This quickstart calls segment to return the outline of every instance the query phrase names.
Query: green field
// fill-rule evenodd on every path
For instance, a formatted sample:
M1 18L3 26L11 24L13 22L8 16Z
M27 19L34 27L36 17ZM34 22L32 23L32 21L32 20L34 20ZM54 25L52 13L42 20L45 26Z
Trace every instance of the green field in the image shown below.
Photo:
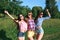
M8 18L0 18L0 40L17 40L17 32L18 34L17 25L13 22L14 21ZM45 20L43 24L43 28L45 32L44 36L42 40L60 40L60 19L51 19L49 20ZM25 39L27 40L27 38Z

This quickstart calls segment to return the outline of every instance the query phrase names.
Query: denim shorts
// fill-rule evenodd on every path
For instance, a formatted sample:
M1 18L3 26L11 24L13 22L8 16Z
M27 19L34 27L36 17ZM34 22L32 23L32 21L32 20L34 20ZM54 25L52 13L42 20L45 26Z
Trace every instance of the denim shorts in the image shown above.
M39 33L44 33L44 32L43 28L39 28L41 29L37 29L36 31L39 35Z
M25 32L19 32L18 35L18 37L24 37L25 36Z

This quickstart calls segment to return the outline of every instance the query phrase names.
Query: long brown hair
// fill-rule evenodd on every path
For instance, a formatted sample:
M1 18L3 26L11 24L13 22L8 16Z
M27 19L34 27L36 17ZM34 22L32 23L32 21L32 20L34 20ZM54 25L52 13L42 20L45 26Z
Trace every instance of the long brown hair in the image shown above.
M34 21L36 22L39 16L43 11L38 11L37 16L36 16Z
M19 21L17 22L21 21L20 15L21 15L23 14L19 14L17 19L14 19ZM19 23L15 23L17 24L17 28L19 31ZM25 22L25 19L24 20Z

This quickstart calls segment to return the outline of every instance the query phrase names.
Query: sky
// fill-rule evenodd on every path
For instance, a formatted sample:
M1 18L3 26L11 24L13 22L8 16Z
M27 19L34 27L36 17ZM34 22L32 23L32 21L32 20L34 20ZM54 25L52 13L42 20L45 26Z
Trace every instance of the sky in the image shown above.
M46 4L45 0L21 0L23 1L22 6L27 6L31 8L32 10L32 7L37 6L41 6L44 10L45 6L45 2ZM56 5L58 5L58 8L60 12L60 1L58 0L55 1L57 2Z

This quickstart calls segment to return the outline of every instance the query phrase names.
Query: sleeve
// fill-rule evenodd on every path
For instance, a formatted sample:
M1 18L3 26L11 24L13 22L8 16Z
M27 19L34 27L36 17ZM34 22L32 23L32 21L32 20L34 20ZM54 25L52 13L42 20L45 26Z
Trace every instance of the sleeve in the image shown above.
M51 18L51 16L46 16L48 17L43 17L43 20L46 20Z

